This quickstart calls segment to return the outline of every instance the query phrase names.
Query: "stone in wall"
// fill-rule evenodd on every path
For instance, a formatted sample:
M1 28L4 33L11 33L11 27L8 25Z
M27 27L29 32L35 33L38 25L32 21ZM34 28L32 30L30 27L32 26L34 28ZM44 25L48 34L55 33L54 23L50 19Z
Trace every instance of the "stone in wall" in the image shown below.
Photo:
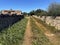
M44 21L45 17L46 16L44 16L40 17L41 20Z

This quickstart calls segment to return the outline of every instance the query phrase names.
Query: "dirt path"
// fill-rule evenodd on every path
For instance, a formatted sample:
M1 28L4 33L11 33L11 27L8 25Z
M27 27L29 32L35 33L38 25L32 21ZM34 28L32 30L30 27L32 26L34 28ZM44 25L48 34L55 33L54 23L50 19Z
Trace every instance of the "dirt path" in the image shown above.
M47 28L43 26L44 25L39 23L34 19L33 19L38 27L42 30L44 31L44 33L52 44L55 45L60 45L60 42L55 34L52 34L49 30L48 28L47 30Z
M24 38L23 45L32 45L31 41L33 40L31 40L32 34L30 24L30 18L29 16L27 25Z

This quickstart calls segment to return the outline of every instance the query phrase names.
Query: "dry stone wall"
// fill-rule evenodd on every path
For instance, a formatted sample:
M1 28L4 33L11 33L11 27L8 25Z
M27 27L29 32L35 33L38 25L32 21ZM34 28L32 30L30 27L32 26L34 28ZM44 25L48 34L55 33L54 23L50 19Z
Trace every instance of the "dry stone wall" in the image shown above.
M43 22L44 20L45 19L46 24L51 25L49 26L53 26L57 29L60 30L60 17L57 16L54 20L51 16L47 16L46 19L45 16L40 17L39 15L39 17L35 16L34 17L41 19Z

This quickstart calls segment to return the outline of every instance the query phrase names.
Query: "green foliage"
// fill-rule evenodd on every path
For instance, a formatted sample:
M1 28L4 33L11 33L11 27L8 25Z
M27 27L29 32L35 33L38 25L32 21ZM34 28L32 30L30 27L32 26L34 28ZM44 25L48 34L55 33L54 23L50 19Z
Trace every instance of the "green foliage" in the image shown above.
M25 16L27 16L29 14L25 12L21 13Z
M40 9L38 9L34 12L37 14L42 12L44 10Z
M44 11L40 13L40 16L47 16L49 14L45 11Z
M12 25L11 27L9 26L10 27L4 30L6 31L3 30L0 34L0 45L21 45L23 40L25 30L27 22L27 19L22 19L22 20Z
M29 11L29 15L35 15L40 16L47 15L47 12L41 9L36 9L38 10L34 10L30 12Z
M49 5L48 10L48 14L54 17L59 16L60 14L60 4L56 3L53 3Z
M35 11L33 10L28 13L30 15L35 15Z

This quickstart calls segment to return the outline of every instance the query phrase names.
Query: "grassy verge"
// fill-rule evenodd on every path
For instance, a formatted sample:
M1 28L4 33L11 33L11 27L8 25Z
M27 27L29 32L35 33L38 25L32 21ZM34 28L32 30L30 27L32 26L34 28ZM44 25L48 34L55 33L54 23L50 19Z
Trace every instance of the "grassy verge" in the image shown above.
M4 32L3 30L0 34L0 45L22 45L24 34L26 27L26 26L28 19L25 18L20 21L12 25L11 28L9 25L9 29L8 27Z
M47 38L44 34L40 29L40 27L39 29L31 17L31 26L33 34L32 40L33 38L32 43L32 45L53 45L49 42L49 38L48 40Z
M56 33L58 31L55 27L48 25L44 22L37 18L33 17L37 22L43 24L43 26L44 26L48 29L53 33Z

